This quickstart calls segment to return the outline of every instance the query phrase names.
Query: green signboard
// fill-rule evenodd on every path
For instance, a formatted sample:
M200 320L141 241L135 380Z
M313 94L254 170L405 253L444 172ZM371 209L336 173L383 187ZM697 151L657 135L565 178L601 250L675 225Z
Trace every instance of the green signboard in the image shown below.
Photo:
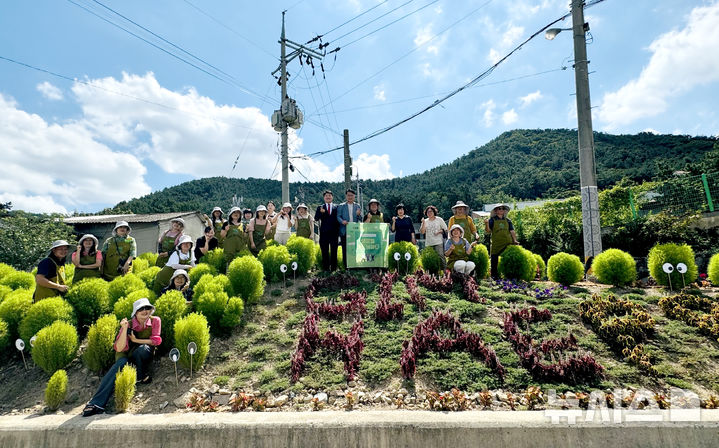
M347 254L345 254L348 268L383 268L387 267L386 255L389 239L389 225L382 223L347 223Z

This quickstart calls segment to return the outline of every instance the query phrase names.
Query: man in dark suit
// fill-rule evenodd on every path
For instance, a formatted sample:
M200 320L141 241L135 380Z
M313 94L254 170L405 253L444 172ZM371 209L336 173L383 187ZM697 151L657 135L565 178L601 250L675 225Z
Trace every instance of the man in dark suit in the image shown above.
M337 253L339 230L339 223L337 219L337 206L332 204L333 196L332 191L326 190L323 194L324 204L318 206L314 217L315 221L320 223L320 237L319 241L322 255L323 270L328 271L333 271L337 269Z

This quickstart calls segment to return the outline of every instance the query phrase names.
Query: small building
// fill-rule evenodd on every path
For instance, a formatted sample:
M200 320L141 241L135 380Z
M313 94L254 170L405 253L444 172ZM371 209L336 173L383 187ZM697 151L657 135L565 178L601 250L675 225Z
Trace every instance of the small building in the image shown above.
M157 251L157 243L161 234L171 227L171 220L175 218L182 218L185 223L184 233L191 236L194 240L203 235L206 224L205 215L196 211L191 212L180 212L149 214L96 215L71 217L63 219L65 223L73 226L75 231L78 236L89 233L97 237L101 244L112 235L113 229L117 221L127 221L132 229L131 235L136 239L138 254Z

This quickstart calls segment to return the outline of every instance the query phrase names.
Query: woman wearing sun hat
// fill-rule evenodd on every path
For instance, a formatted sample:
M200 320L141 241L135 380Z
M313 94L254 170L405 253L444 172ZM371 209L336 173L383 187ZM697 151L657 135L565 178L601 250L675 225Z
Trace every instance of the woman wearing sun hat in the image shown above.
M280 211L272 221L273 227L275 227L275 231L274 240L279 244L286 245L287 241L291 235L291 228L295 225L294 218L292 215L292 207L291 203L287 202L282 205L282 206Z
M224 224L220 235L224 240L224 253L227 266L234 259L236 255L247 247L247 244L244 233L244 227L242 223L242 209L239 207L232 207L229 212L228 219Z
M458 224L450 226L449 237L444 246L445 252L447 259L447 268L461 274L469 274L475 269L475 263L469 260L469 256L477 242L469 243L464 237L464 229Z
M158 255L156 263L156 266L162 267L166 264L170 254L177 245L177 243L183 234L185 224L182 218L177 217L171 220L171 228L164 232L160 237L158 241Z
M71 246L66 240L57 240L53 242L46 258L40 261L35 278L36 282L36 287L33 296L33 301L38 301L43 299L60 295L66 293L68 289L64 271L65 261L68 251Z
M302 237L310 239L314 241L314 222L313 217L309 214L309 210L307 206L303 203L298 205L296 210L297 212L295 220L296 235Z
M103 262L102 275L105 280L110 281L119 276L124 275L130 271L133 259L137 256L137 247L135 239L130 236L131 228L126 221L118 221L113 230L113 235L104 242L102 250Z
M223 247L224 242L224 238L221 236L221 232L224 225L223 212L220 207L214 207L211 213L210 218L209 226L213 227L219 247Z
M509 245L519 245L512 222L507 217L510 207L506 204L498 204L490 211L490 218L485 221L485 233L490 234L490 274L492 278L498 278L498 261L499 257Z
M76 283L86 278L97 278L101 277L100 269L103 261L102 252L98 250L99 243L96 237L90 234L85 234L79 240L76 251L72 254L71 259L75 267L75 271L72 282Z
M470 243L479 240L479 235L476 227L472 219L469 215L469 206L462 201L457 201L455 205L452 208L454 215L449 220L448 227L451 227L456 224L462 226L465 237Z
M150 373L155 347L162 343L161 332L161 319L153 315L155 308L146 297L133 302L133 309L130 321L126 318L121 319L119 330L113 348L115 352L115 362L102 379L99 388L83 410L83 418L105 412L105 407L114 391L116 373L129 362L136 367L138 383L147 384L152 381Z
M380 210L380 202L376 199L372 198L368 203L368 211L364 218L364 223L386 223L386 221L383 214Z
M169 282L174 272L178 269L188 270L194 267L196 262L194 252L192 249L193 245L192 237L188 235L183 235L178 242L178 244L170 256L167 263L156 275L153 285L153 291L158 295Z
M256 257L266 246L266 240L271 238L272 225L267 215L267 208L263 205L259 205L256 210L255 217L251 220L248 228L248 232L250 240L250 250Z
M186 270L182 269L176 269L174 272L167 286L162 289L159 296L163 295L169 291L180 291L188 304L192 301L193 291L190 287L190 279Z

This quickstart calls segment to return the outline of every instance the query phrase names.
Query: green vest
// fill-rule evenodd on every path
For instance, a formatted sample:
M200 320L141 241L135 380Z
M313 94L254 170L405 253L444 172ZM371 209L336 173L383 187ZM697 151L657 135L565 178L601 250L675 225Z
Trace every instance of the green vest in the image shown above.
M218 247L224 247L224 239L221 234L222 229L224 224L222 220L218 220L220 221L214 221L213 228L214 228L215 236L218 242Z
M86 269L80 268L76 266L75 273L73 279L74 285L83 279L88 278L99 278L101 275L99 268L90 269ZM81 266L85 265L93 265L96 261L96 255L79 255L79 263Z
M161 270L157 273L153 283L153 291L158 295L169 283L171 278L174 273L175 269L170 266L165 265ZM191 259L192 257L190 253L190 257L186 260L179 259L179 264L185 265L187 266L191 265Z
M449 241L453 244L453 250L447 258L447 266L450 270L453 269L455 262L461 260L468 260L469 258L468 254L466 253L465 244L466 239L462 238L459 244L454 244L454 242L451 238Z
M508 246L512 244L512 237L509 228L509 222L506 218L500 219L493 217L493 225L491 231L491 255L500 255Z
M137 345L133 347L133 343L129 340L129 336L127 336L128 340L128 344L131 348L126 352L115 352L115 361L121 358L131 356L135 349L136 349ZM140 331L135 333L135 337L138 339L150 339L152 331L152 327L148 326L146 328ZM149 319L153 318L151 316ZM132 325L132 323L129 324Z
M119 241L119 237L113 236L108 241L107 250L103 264L102 274L106 281L111 281L120 275L118 272L119 263L121 259L126 260L130 255L132 248L133 238L129 236Z
M254 229L252 233L252 237L255 245L255 249L251 249L252 253L256 255L262 250L266 247L266 243L265 234L268 223L269 225L269 220L265 220L267 221L261 226L255 221L254 225Z
M176 239L180 236L180 234L173 236L168 236L166 231L161 241L161 252L165 252L169 253L165 256L158 256L156 262L156 266L160 267L164 267L168 260L169 260L169 254L174 251L175 249L175 243Z
M43 299L60 295L60 292L58 290L41 286L37 284L35 291L33 295L33 301L36 302ZM58 265L52 257L46 257L54 263L56 267L56 276L48 279L50 281L56 283L60 285L66 285L66 281L64 269L64 265Z
M302 237L310 239L311 234L311 229L309 216L308 218L301 218L298 216L296 220L296 235Z

